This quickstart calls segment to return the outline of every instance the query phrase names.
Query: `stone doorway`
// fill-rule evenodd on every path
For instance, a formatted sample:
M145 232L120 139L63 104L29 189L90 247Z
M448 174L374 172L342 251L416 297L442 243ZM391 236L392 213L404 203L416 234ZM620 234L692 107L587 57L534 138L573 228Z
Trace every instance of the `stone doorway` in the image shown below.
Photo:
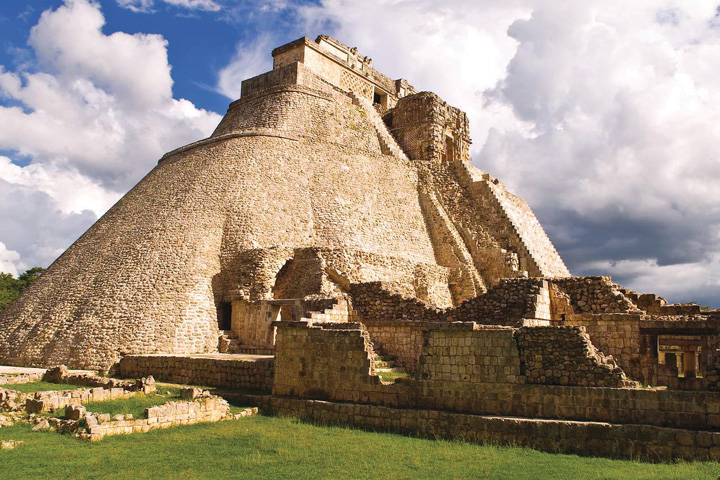
M218 330L231 330L232 324L232 307L230 302L219 302L217 305L217 310Z

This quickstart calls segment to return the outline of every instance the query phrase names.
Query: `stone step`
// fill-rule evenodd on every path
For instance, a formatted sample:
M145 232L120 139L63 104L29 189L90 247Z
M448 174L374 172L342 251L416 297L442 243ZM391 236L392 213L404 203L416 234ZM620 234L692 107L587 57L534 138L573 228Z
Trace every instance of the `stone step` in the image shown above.
M228 330L221 330L218 339L218 352L223 353L234 354L241 353L241 349L242 347L239 339L236 333L232 331Z
M220 330L220 335L232 339L237 339L238 337L237 333L231 330Z

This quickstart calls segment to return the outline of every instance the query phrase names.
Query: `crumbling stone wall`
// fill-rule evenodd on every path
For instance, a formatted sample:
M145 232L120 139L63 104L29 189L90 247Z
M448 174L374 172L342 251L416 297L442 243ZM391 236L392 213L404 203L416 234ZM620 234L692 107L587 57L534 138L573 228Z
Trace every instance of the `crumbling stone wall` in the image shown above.
M387 356L395 357L397 363L408 371L415 372L422 352L428 326L428 322L408 321L374 321L367 324L366 327L371 339L375 353Z
M583 387L512 382L505 376L500 383L469 381L461 376L454 380L452 371L441 380L416 379L401 379L392 384L383 384L371 373L371 347L361 325L328 324L322 327L309 327L299 322L278 326L278 336L283 339L283 349L278 345L274 394L280 396L360 403L382 406L533 418L619 423L700 430L720 428L720 393L631 388ZM461 339L457 334L464 327L471 339L475 334L475 326L464 326L438 329L438 342L445 335L446 340ZM502 372L511 372L511 365L502 365ZM322 351L324 355L313 355L311 351ZM435 343L443 348L449 344ZM447 375L441 368L439 375Z
M542 310L542 302L549 300L542 295L545 288L543 279L505 279L485 294L469 300L455 308L439 309L417 299L408 291L403 291L396 286L380 282L370 282L351 285L350 292L355 312L362 318L364 323L371 325L379 321L412 321L429 322L456 321L467 322L471 321L486 325L521 326L524 319L536 318L540 311L549 320L549 304Z
M624 295L616 289L609 276L596 276L594 277L576 277L547 279L564 291L570 298L575 313L623 313L640 312L638 308Z
M366 331L360 324L317 324L310 327L300 321L278 325L276 341L275 375L272 394L282 396L293 396L367 402L375 396L378 386L382 388L379 377L372 375L372 360L374 353Z
M446 321L461 321L465 322L472 321L486 325L522 326L523 319L531 319L536 318L543 299L543 290L546 290L545 283L542 279L502 279L499 284L491 289L485 294L464 302L456 308L448 311L445 317ZM543 310L543 320L545 315Z
M637 382L629 380L621 368L611 359L607 358L595 348L583 327L526 327L517 329L516 337L520 355L519 360L522 372L528 383L534 383L556 385L574 385L592 387L621 387L638 386Z
M400 290L398 286L380 282L369 282L365 283L355 284L350 285L350 294L352 298L353 308L365 324L372 324L377 321L406 321L404 320L430 322L442 320L445 310L436 308L412 296L410 292Z

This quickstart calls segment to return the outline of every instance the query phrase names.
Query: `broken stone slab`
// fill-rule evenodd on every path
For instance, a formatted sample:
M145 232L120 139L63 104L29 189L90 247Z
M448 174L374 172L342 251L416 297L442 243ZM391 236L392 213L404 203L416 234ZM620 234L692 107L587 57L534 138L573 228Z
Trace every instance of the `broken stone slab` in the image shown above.
M86 408L81 405L69 405L65 407L65 419L74 420L79 420L85 416L86 412Z
M180 398L187 400L193 400L204 395L202 389L197 388L193 387L184 387L180 389Z
M68 377L70 373L68 369L65 365L58 365L60 366L53 367L47 370L43 376L42 380L51 383L63 383L63 380Z
M51 429L50 425L47 419L43 419L45 420L42 420L36 425L32 428L32 431L46 431Z

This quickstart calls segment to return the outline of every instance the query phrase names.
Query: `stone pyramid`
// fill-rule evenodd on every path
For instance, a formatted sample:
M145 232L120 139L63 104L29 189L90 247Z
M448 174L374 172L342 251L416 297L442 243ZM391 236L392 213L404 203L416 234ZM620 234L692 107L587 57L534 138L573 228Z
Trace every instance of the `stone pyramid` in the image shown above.
M248 353L272 352L274 321L298 320L310 312L332 307L347 297L349 285L380 281L439 309L451 307L482 294L502 277L569 277L567 269L526 202L508 192L500 182L470 165L468 116L430 92L418 92L404 80L392 80L372 68L371 60L328 36L303 38L273 50L274 70L243 82L241 98L233 103L212 136L165 154L160 163L52 264L45 274L0 316L0 364L47 366L60 363L83 368L107 368L126 353L218 353L219 338L231 333Z

